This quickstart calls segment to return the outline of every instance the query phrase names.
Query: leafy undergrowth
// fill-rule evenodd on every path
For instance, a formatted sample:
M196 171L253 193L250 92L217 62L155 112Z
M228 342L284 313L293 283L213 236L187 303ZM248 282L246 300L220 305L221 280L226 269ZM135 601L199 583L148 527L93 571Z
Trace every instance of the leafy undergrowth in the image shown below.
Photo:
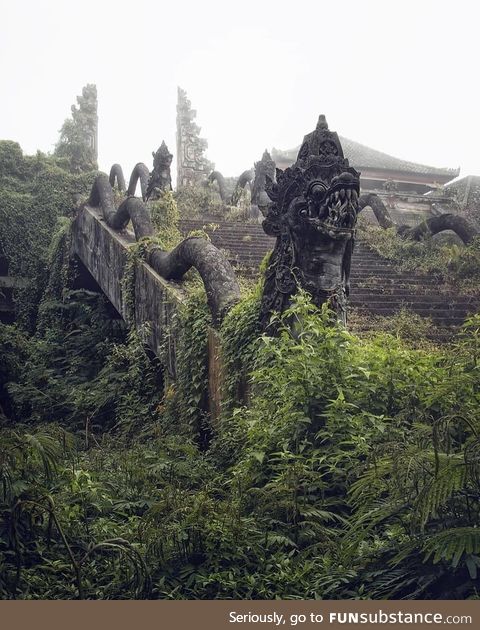
M258 291L244 300L226 320L223 329L230 400L207 445L199 436L201 427L182 417L178 396L159 364L147 356L141 339L109 320L99 299L75 293L56 306L60 311L43 337L29 337L9 326L0 327L3 351L0 368L3 381L2 405L8 412L0 431L0 591L2 598L262 598L465 598L478 596L480 555L479 367L480 353L480 318L468 321L452 352L407 348L400 339L384 334L361 340L334 324L327 309L318 311L302 293L282 319L277 338L257 335ZM249 407L233 402L243 376L231 372L239 355L250 377L243 387ZM191 333L205 335L203 324Z
M478 261L480 254L480 238L476 238L467 246L438 241L432 238L428 238L419 242L402 239L396 233L394 228L385 230L362 221L359 231L360 238L382 257L393 262L401 270L410 271L441 278L445 284L444 289L470 295L478 295L478 288L480 280L480 268Z
M387 331L359 338L336 325L327 309L318 311L302 293L278 324L278 337L261 336L258 326L260 288L244 283L245 298L228 313L221 330L224 371L222 417L213 424L208 414L206 353L209 313L194 273L188 283L189 300L166 332L159 357L153 358L144 346L147 331L133 332L111 315L98 293L72 289L73 272L69 265L69 216L74 194L87 191L91 173L76 177L66 172L60 160L44 156L24 157L16 143L0 143L1 247L13 273L30 279L30 290L17 297L19 326L0 326L0 596L5 599L258 598L478 598L480 555L480 397L479 392L480 316L472 317L449 348L419 342L426 332L405 313ZM167 194L151 209L161 245L171 248L181 236L175 226L179 215L172 196ZM188 216L198 204L199 191L186 191L179 210ZM123 280L127 299L134 289L132 261ZM476 250L465 248L458 259L470 266ZM52 237L60 218L62 228Z
M180 217L185 219L202 218L206 215L216 217L220 220L248 222L258 223L258 219L252 216L250 205L250 195L244 190L237 195L236 205L230 205L231 200L225 203L221 201L220 197L214 185L206 185L186 186L177 190L174 194Z
M15 290L16 315L18 321L31 330L34 328L39 304L48 278L49 246L60 221L71 216L80 199L87 197L96 173L92 171L74 174L65 170L67 159L49 156L39 152L34 156L24 155L19 145L15 142L2 140L0 146L0 259L4 258L8 265L8 275L21 278L26 282L26 287Z
M458 332L455 328L447 327L441 327L430 318L421 316L406 307L401 307L395 314L385 316L373 314L365 309L349 309L348 316L348 329L360 338L372 338L379 333L387 333L401 340L407 347L428 350L436 350L439 345L454 341Z

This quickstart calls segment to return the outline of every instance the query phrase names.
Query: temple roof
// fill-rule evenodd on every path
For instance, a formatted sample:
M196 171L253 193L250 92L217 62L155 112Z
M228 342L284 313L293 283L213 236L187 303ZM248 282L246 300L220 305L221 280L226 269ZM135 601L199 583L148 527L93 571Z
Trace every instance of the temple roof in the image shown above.
M448 177L452 179L459 174L460 169L446 168L440 168L403 160L371 148L362 144L344 137L338 136L342 145L345 157L349 160L350 165L358 169L382 169L392 171L401 171L407 173L412 173ZM300 145L296 148L284 151L272 148L272 160L277 161L282 158L295 163Z

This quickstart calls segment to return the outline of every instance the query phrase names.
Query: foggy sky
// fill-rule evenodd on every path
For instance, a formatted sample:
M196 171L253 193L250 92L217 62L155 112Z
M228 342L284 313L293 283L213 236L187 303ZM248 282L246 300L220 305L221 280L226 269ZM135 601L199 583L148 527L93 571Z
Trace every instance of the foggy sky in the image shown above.
M210 145L206 155L224 175L238 175L261 157L264 148L294 148L315 126L319 113L324 113L332 131L404 159L441 167L461 167L461 174L480 174L478 27L480 12L475 1L371 1L243 0L239 2L208 0L158 1L24 0L21 4L0 0L0 61L2 92L0 103L0 139L18 140L26 154L53 150L61 126L85 83L97 84L99 103L99 164L107 173L112 163L121 163L127 176L135 163L142 160L151 168L152 154L164 139L174 155L177 84L185 89L197 113L197 121Z

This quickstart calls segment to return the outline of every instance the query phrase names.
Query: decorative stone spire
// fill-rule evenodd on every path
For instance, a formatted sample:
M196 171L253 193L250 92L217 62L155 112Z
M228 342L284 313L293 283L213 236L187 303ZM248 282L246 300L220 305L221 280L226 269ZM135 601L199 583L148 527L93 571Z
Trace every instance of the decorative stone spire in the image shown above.
M332 159L337 158L344 158L343 150L337 133L329 131L327 122L325 117L322 113L319 117L315 130L305 136L297 158L297 164L303 165L309 157L319 157L328 162Z
M194 121L197 112L191 108L191 102L187 97L185 91L179 87L178 90L177 113L177 187L192 186L196 185L206 180L208 175L214 169L214 164L204 157L204 152L208 145L207 141L199 136L201 128Z
M82 88L82 94L77 97L78 106L72 105L71 110L72 118L65 121L60 132L60 138L55 149L56 156L69 158L71 169L75 172L97 168L98 154L98 125L97 102L97 90L95 84L89 84Z

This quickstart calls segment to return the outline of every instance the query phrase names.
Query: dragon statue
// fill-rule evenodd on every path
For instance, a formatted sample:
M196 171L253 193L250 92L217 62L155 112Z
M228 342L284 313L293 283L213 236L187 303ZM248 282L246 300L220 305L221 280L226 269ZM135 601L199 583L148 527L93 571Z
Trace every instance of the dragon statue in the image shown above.
M124 231L131 220L136 240L148 239L155 236L155 231L147 204L148 199L156 198L160 190L171 190L170 166L172 157L163 141L161 146L157 152L153 154L154 159L153 170L150 174L146 164L137 163L132 172L127 190L125 192L125 180L121 165L113 164L109 176L103 173L97 175L93 184L87 205L100 209L107 225L115 231ZM167 280L180 281L190 268L196 269L203 281L214 325L219 324L232 305L240 300L240 289L232 267L222 251L216 248L209 240L192 236L184 239L170 251L164 250L152 241L148 246L145 260L158 274ZM124 197L119 203L114 194L115 186ZM140 181L141 198L135 197L138 180Z
M151 173L144 163L137 163L132 171L127 189L126 190L125 179L122 168L119 164L114 164L111 168L109 178L109 182L112 188L116 187L121 193L125 193L129 197L134 197L139 180L143 202L159 197L159 191L164 190L172 190L172 182L170 169L173 157L164 141L163 140L160 147L156 152L152 152L153 160L153 169Z
M254 164L254 179L251 196L252 214L255 216L260 216L260 211L263 216L267 216L268 208L272 203L265 190L267 179L268 177L274 182L276 169L275 168L275 163L266 149L260 161Z
M248 187L251 193L251 183L254 177L254 173L252 169L244 171L239 177L236 183L235 188L232 194L230 201L230 205L237 205L239 201L243 191Z
M146 200L157 197L160 191L165 190L172 191L172 183L170 169L173 157L164 141L156 152L152 152L153 160L153 169L149 177L145 196Z
M350 166L344 155L337 133L329 131L325 118L322 114L315 130L305 137L298 154L296 163L283 171L276 169L276 182L267 175L265 190L270 202L262 227L268 235L276 237L276 242L265 277L261 306L260 321L264 330L269 329L271 316L274 312L281 313L287 308L292 297L300 287L308 291L317 307L328 301L340 320L345 323L351 259L353 252L360 186L360 173Z

